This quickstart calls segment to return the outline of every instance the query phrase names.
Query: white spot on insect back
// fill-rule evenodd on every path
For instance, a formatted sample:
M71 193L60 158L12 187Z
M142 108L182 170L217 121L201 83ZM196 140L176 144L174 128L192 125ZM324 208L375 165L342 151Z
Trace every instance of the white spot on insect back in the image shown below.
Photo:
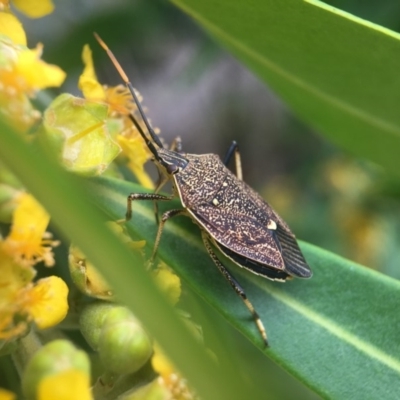
M277 225L275 221L271 220L269 220L267 226L268 229L275 230L277 229Z
M219 203L219 202L215 197L212 202L216 207Z

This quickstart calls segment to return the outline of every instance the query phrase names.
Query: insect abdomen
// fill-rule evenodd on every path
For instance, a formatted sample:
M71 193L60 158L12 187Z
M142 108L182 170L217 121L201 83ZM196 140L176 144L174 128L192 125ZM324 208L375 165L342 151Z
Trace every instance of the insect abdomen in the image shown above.
M284 271L258 263L246 257L241 256L226 247L214 242L223 254L239 265L258 275L265 277L271 280L282 281L287 281L285 280L291 276Z
M294 276L306 278L312 275L311 271L304 258L293 234L287 225L277 213L256 192L227 169L218 156L211 154L201 156L187 155L189 162L188 166L176 176L177 183L183 204L194 218L208 233L218 247L230 258L239 265L265 277L276 280L284 280L289 276Z

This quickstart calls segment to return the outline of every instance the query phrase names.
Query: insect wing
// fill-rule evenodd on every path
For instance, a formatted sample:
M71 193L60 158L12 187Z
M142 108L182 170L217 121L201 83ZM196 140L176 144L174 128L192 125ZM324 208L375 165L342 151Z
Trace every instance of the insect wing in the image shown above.
M284 276L289 275L306 278L311 276L311 271L304 258L293 234L283 219L264 201L260 195L244 182L240 180L226 168L217 155L209 154L200 156L187 154L189 164L178 174L174 175L175 182L183 205L193 217L206 231L223 253L232 259L238 264L268 278L283 280ZM276 277L271 275L271 269L287 272ZM253 266L245 259L254 261Z
M285 280L285 274L273 273L271 269L279 270L293 276L307 278L312 275L311 271L304 258L293 234L285 226L281 225L277 217L277 230L270 229L259 221L246 215L233 215L226 209L218 208L206 203L197 206L191 213L205 229L222 252L240 265L251 270L256 273L272 279ZM251 260L255 263L246 262L246 259Z
M232 180L232 187L236 187L236 192L226 190L223 201L224 205L230 202L239 195L245 198L247 202L241 201L240 204L247 204L242 210L238 212L239 215L243 213L247 215L252 219L266 226L272 221L276 224L276 229L267 229L268 233L272 235L278 246L284 261L284 269L289 275L304 278L308 278L312 276L310 268L306 262L295 237L287 224L260 195L244 182L238 180L231 175L226 177Z
M253 260L258 263L278 269L283 270L285 266L281 253L280 248L270 230L256 220L245 215L236 215L223 208L218 208L206 203L203 203L190 211L197 220L205 229L214 241L243 257Z
M312 272L310 268L306 262L302 253L294 236L291 231L282 226L279 222L275 233L280 246L285 264L285 269L290 275L295 276L302 278L309 278L312 276Z
M248 185L240 182L241 190L245 190L247 196L251 201L253 205L252 215L257 216L258 221L260 215L264 216L261 220L265 221L265 216L276 223L276 229L271 232L278 244L284 260L285 265L285 269L290 275L302 278L308 278L312 276L312 272L305 260L294 235L285 221L276 213L272 207L263 200L263 198Z

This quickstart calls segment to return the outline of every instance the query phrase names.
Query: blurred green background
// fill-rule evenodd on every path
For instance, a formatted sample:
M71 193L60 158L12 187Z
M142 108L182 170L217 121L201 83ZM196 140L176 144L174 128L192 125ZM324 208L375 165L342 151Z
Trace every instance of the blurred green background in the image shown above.
M44 43L44 60L60 65L69 75L62 90L78 95L77 82L82 69L81 52L84 44L89 43L92 49L97 72L102 82L113 85L121 81L106 56L94 40L92 32L97 31L113 50L134 84L144 97L144 102L154 126L160 127L162 137L169 143L175 136L182 136L185 151L193 153L213 152L223 156L233 139L240 145L245 180L263 195L291 226L297 237L396 278L400 277L400 252L398 244L400 240L400 185L378 166L354 157L331 144L300 121L269 89L210 38L184 14L166 1L156 0L141 0L87 1L56 2L55 12L39 21L22 18L31 48L38 42ZM400 32L400 2L393 0L372 1L350 0L334 0L327 3L381 25ZM270 370L276 387L270 387L269 398L298 398L311 399L317 397L294 381L288 386L289 376L271 363ZM253 374L265 370L267 361L261 355L256 363L258 351L238 337L237 348L244 356L251 353L255 361Z

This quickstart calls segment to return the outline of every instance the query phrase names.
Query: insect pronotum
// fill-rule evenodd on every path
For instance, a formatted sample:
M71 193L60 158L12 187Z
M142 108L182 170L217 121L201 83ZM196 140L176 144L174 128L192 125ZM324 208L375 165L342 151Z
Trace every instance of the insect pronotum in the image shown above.
M129 115L153 155L161 177L160 181L154 193L131 193L127 199L126 221L132 218L132 202L137 200L168 201L178 196L183 208L169 210L164 213L159 224L151 259L155 257L165 224L170 218L181 215L189 216L199 227L205 247L214 263L235 291L239 295L250 312L266 346L268 346L267 334L261 319L239 283L225 267L214 251L214 247L239 266L268 279L283 282L292 277L309 278L312 273L298 245L294 235L280 216L250 187L242 180L241 157L236 142L232 143L223 162L216 154L195 155L182 152L179 139L174 142L173 148L167 150L154 132L143 110L131 83L113 54L99 36L95 34L97 40L107 53L131 93L146 128L147 132L142 129L135 116ZM167 196L158 193L167 181L172 181L173 195ZM226 167L233 156L235 160L236 176Z

